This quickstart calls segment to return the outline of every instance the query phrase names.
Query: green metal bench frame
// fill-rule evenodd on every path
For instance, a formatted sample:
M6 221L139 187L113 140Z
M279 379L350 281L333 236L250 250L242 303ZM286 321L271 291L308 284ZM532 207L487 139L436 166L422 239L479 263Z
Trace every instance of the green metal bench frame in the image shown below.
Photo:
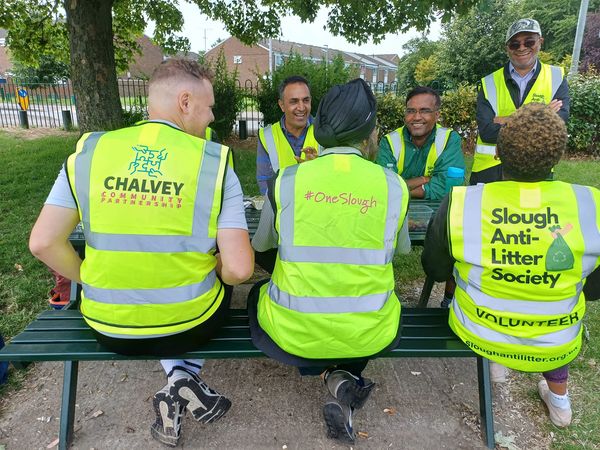
M72 442L79 361L114 360L140 360L161 359L156 356L125 356L108 351L98 343L78 310L46 310L21 333L13 338L0 352L0 361L64 361L64 374L59 435L59 450L66 450ZM383 357L477 357L477 364L481 423L487 448L494 449L492 395L488 360L477 355L462 342L448 326L448 310L437 308L406 308L402 310L401 340L399 346ZM213 339L196 351L180 355L173 355L173 358L200 358L211 359L261 357L265 355L254 347L251 341L247 314L247 310L230 310L226 324Z

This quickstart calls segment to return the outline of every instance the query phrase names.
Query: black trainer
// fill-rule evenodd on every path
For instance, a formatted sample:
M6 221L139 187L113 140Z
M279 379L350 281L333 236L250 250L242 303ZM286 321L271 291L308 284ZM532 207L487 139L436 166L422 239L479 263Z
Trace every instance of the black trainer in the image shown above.
M454 298L445 296L444 297L441 303L440 304L441 308L449 308Z
M327 430L327 436L331 438L347 444L354 444L356 437L355 433L352 427L352 408L347 405L342 403L338 400L330 395L328 395L328 398L323 408L323 414Z
M331 395L342 403L354 409L359 409L363 407L375 385L373 381L363 377L363 385L359 385L359 379L347 371L341 370L334 370L327 373L325 377L325 383Z
M156 420L151 426L151 434L153 438L166 445L172 447L176 447L181 434L181 424L185 408L177 403L169 394L169 386L168 384L154 395L153 400L153 405L156 416Z
M191 413L195 420L204 423L209 423L218 420L228 411L231 406L231 401L224 396L213 390L196 375L188 373L189 377L177 379L171 386L169 393L172 398Z

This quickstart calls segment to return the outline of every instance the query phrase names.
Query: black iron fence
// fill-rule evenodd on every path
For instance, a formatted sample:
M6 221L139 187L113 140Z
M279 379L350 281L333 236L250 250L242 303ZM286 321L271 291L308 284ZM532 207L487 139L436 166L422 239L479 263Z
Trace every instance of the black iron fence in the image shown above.
M57 83L34 83L24 80L10 78L0 80L0 128L24 126L54 128L68 128L77 125L76 100L72 88L70 80L64 80ZM263 114L259 111L256 99L260 84L247 79L244 83L238 81L238 87L244 91L244 100L242 108L238 113L234 127L234 133L241 137L258 135L258 130L263 126ZM147 112L148 81L140 79L118 79L118 86L121 103L124 110L135 112ZM397 92L397 83L389 84L380 82L370 84L374 92L378 93Z

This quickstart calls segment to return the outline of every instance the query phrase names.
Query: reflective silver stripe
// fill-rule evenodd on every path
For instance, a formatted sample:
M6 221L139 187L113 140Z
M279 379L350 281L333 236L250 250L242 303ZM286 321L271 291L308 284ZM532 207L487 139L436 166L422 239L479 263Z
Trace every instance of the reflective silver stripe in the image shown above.
M272 125L268 125L263 129L263 133L265 138L266 150L268 154L273 170L276 173L280 169L280 165L272 127Z
M222 145L207 141L204 148L204 156L197 177L197 185L192 232L191 236L151 235L117 234L92 232L89 221L89 190L91 165L92 157L101 133L93 133L85 142L82 150L77 156L75 161L76 173L75 184L83 216L84 230L87 245L99 250L113 251L152 252L163 253L178 252L196 252L207 253L215 249L216 241L214 237L209 237L209 225L212 209L212 203L215 194L217 177L220 169Z
M295 175L300 166L301 165L297 164L286 168L279 177L279 186L280 204L276 206L280 212L279 223L280 248L279 253L281 259L281 243L288 242L293 244L294 228L294 220L295 198L294 194L295 190ZM281 205L288 205L283 209Z
M578 336L582 322L580 321L572 326L562 330L545 334L534 338L522 338L509 335L493 330L470 320L464 313L456 301L453 301L451 306L457 318L464 327L470 332L479 337L488 341L504 344L519 345L534 347L554 347L562 345L572 341Z
M291 262L330 263L366 265L381 265L390 263L393 258L394 250L384 249L381 250L333 247L299 246L289 245L280 245L278 252L280 260Z
M596 221L597 213L597 206L589 186L572 185L578 204L578 217L579 223L583 237L584 249L584 254L582 260L582 278L586 277L595 269L596 263L600 254L600 235Z
M136 340L134 339L144 339L164 337L173 335L173 333L168 333L154 334L154 333L139 335L132 335L126 334L110 333L103 331L95 330L103 335L116 338Z
M277 304L288 309L304 313L337 313L368 312L377 311L381 309L392 294L392 291L376 294L367 295L358 297L298 297L281 290L273 281L270 281L268 289L268 295Z
M74 167L75 173L75 188L82 216L82 220L84 227L84 232L89 229L89 214L90 214L89 199L91 163L95 149L100 138L105 132L95 132L90 134L83 144L82 149L75 157Z
M392 145L392 151L393 155L396 160L397 164L400 160L400 155L404 150L402 145L402 141L400 133L398 131L394 131L389 134Z
M552 97L553 99L555 95L563 81L563 76L561 68L556 66L550 66L551 71L552 93L551 99Z
M481 267L482 243L482 222L481 217L482 197L484 185L480 185L466 188L463 206L463 235L464 255L468 255L474 265ZM480 277L477 280L477 286L481 286ZM472 281L470 275L468 282Z
M475 153L495 156L496 154L496 145L477 144L475 151Z
M300 166L296 165L286 168L281 177L279 183L280 203L287 206L279 208L280 212L279 225L280 242L278 255L281 261L298 262L331 263L350 264L377 265L387 264L392 261L394 253L394 243L399 224L403 193L397 175L390 171L382 170L386 178L388 197L387 212L384 233L384 249L376 249L306 246L294 246L294 234L295 220L294 216L295 202L295 188L296 172Z
M485 85L487 97L486 98L490 104L496 116L498 115L498 99L496 87L494 82L494 78L493 73L483 78L483 82Z
M583 284L578 283L577 288L577 292L575 296L564 300L556 301L531 301L515 299L498 298L490 296L479 290L469 285L460 276L457 270L454 270L454 275L458 285L473 301L478 306L487 308L496 311L508 312L531 315L551 315L570 314L577 305Z
M438 158L439 158L444 149L445 145L446 133L448 132L448 128L440 127L438 127L436 131L435 142L436 153Z
M122 305L173 304L192 300L201 296L208 292L214 285L216 281L216 272L213 270L207 275L203 281L190 285L166 288L152 289L109 289L94 287L83 283L83 289L86 299L100 303Z

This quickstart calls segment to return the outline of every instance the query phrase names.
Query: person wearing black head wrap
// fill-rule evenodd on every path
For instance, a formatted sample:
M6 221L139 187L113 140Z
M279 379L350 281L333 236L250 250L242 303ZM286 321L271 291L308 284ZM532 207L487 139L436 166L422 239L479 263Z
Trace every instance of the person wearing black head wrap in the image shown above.
M253 245L264 227L266 214L270 213L269 230L261 245L279 246L272 279L257 283L248 295L248 310L253 344L270 357L298 367L302 375L322 375L329 394L323 410L328 436L346 443L353 443L356 436L351 424L353 411L363 406L375 384L361 375L370 358L394 348L399 340L400 304L394 292L394 278L390 255L394 253L396 245L404 251L411 248L406 227L402 227L407 211L409 195L406 183L397 175L368 160L376 146L376 101L368 85L360 79L330 89L320 103L315 121L315 139L325 148L318 158L284 168L270 187Z
M364 80L356 79L346 84L333 86L327 93L320 102L314 123L315 137L318 143L325 148L329 148L346 145L353 145L369 138L376 124L376 100L370 88Z

